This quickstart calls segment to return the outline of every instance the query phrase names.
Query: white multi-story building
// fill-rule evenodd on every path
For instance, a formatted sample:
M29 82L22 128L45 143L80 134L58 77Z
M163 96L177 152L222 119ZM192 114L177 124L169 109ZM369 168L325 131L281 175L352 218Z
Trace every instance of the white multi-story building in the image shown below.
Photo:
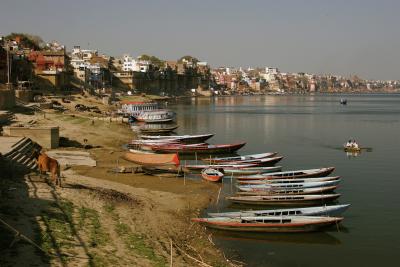
M83 49L79 46L74 46L71 55L70 63L74 70L74 75L79 79L83 81L87 80L91 77L98 77L101 73L101 67L99 63L91 63L91 59L98 56L98 50Z
M278 68L272 67L266 67L265 69L265 73L262 75L264 79L268 82L274 81L279 73L279 72Z
M82 59L86 61L90 60L92 57L97 56L98 56L98 52L97 50L81 49L80 46L74 46L72 51L71 56L73 58L78 58Z
M123 71L127 71L144 72L148 72L150 64L150 62L143 60L137 60L131 57L130 55L126 54L123 57L123 63L122 67Z

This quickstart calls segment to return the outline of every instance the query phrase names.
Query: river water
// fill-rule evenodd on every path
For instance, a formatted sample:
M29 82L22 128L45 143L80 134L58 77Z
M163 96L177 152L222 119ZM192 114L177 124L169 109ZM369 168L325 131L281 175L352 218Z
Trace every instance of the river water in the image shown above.
M247 144L238 154L246 154L276 151L285 158L278 164L284 166L284 170L305 169L332 166L337 167L333 175L340 175L343 179L337 192L342 194L338 202L351 204L339 229L333 227L324 232L300 234L236 234L218 231L211 231L215 243L230 257L245 261L250 266L375 266L380 264L386 266L399 266L399 258L395 256L400 250L400 174L399 170L400 162L400 95L309 95L305 96L279 96L219 97L210 99L194 98L168 106L178 113L179 134L216 133L209 143L228 143L245 140ZM236 210L223 198L235 192L234 186L227 178L223 183L219 204L208 207L207 211L223 211ZM339 148L350 138L354 138L363 147L372 147L372 152L364 152L356 157L349 156ZM339 100L344 97L348 100L347 106L340 105Z

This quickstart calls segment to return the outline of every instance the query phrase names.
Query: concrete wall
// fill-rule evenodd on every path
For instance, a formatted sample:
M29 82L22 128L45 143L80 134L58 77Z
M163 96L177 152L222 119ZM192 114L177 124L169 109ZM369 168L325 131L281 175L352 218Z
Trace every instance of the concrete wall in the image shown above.
M15 94L13 90L1 90L0 88L0 110L5 109L9 109L15 106Z
M4 135L9 136L24 137L28 137L40 145L45 148L52 149L59 147L59 127L18 127L6 126L8 127L3 127L3 131Z
M22 101L26 102L30 102L33 101L33 91L31 90L20 90L16 89L15 92L16 97Z

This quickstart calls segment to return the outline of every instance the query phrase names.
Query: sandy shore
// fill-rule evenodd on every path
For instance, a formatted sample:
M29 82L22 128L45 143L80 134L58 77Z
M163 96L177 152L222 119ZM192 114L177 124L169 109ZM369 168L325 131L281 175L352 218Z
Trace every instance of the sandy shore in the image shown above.
M83 150L76 147L83 143L83 139L88 139L87 143L95 147L88 150L97 161L97 167L76 166L62 170L65 185L60 189L54 189L36 175L24 176L19 180L10 180L5 187L22 188L7 194L17 194L27 205L20 205L21 212L14 222L11 217L7 219L24 230L50 254L38 256L34 249L30 246L17 247L15 251L7 253L3 263L19 264L24 262L22 257L18 258L12 257L12 253L31 255L29 261L41 266L170 266L171 258L174 266L227 266L232 265L214 245L205 228L191 222L190 218L198 216L201 210L214 203L220 185L178 178L164 178L139 174L121 174L109 173L110 169L118 165L128 167L134 165L121 159L123 152L121 145L134 137L132 131L125 125L100 121L93 122L87 115L74 114L51 114L32 116L17 114L18 121L36 120L36 125L59 125L60 135L68 140L69 146L62 149ZM14 198L7 198L6 207L12 207ZM65 214L59 218L50 215L60 213ZM29 226L29 220L35 227Z

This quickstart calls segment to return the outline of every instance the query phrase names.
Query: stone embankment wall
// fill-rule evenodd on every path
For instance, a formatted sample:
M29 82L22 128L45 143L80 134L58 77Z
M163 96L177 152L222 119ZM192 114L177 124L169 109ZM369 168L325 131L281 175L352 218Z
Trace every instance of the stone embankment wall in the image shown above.
M119 117L93 117L93 120L96 120L108 122L127 123L129 122L129 118Z
M3 128L3 132L5 136L27 137L31 139L40 145L45 148L52 149L59 147L59 127L20 127L8 126Z
M9 109L15 106L15 94L13 90L1 90L0 88L0 110L7 109Z

